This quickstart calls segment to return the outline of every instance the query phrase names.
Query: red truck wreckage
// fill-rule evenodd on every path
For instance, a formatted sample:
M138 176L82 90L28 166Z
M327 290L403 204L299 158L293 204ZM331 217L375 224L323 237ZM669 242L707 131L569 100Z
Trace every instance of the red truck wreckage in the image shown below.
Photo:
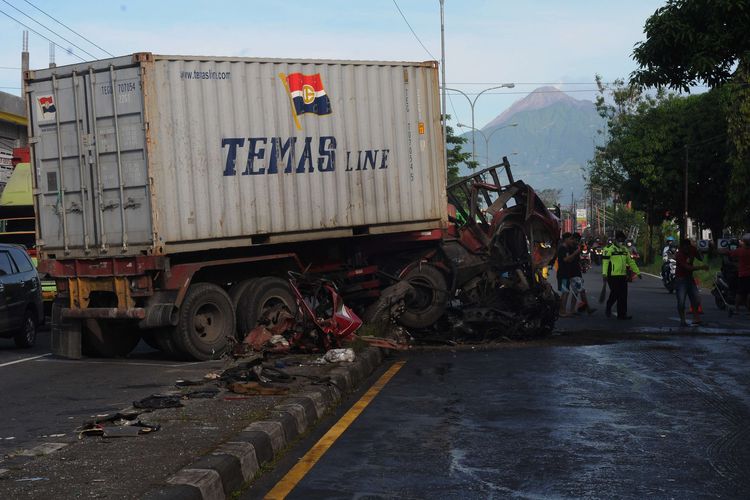
M61 297L53 309L53 352L78 358L80 341L86 354L105 356L126 355L142 337L153 346L176 358L212 359L226 352L238 337L254 350L327 350L353 338L363 318L369 323L399 324L410 334L390 340L402 342L410 336L476 341L543 336L552 332L558 311L558 298L540 272L554 257L559 224L530 186L514 180L506 157L504 163L476 173L448 187L450 222L448 229L374 236L281 246L277 252L189 262L153 257L42 261L42 271L55 277ZM122 279L129 290L130 308L98 302L95 289L84 296L68 284L83 276L108 276ZM89 308L69 308L71 299L75 305L87 300ZM510 182L503 184L499 178L504 169ZM388 327L379 332L388 337Z

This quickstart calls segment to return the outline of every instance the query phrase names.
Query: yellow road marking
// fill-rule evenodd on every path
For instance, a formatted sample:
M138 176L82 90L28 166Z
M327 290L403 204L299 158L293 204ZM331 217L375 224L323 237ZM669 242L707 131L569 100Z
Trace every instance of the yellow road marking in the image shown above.
M335 442L354 421L405 363L405 361L400 361L391 366L378 380L347 412L305 455L274 487L264 498L268 500L280 500L285 498L304 477Z

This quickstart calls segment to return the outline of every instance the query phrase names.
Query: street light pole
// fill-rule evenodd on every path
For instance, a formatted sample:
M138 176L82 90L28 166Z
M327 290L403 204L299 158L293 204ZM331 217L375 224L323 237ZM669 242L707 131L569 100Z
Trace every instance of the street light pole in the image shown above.
M684 178L685 185L684 190L685 188L685 212L683 215L684 220L682 227L682 238L688 238L687 229L687 176L688 154L688 148L689 147L685 146L685 180Z
M516 127L519 123L513 123L499 127L494 130L487 136L483 131L472 126L470 126L460 123L459 122L456 126L460 128L469 128L476 132L479 132L485 140L486 148L486 166L489 167L490 160L489 151L489 140L495 132L502 129L510 127Z
M515 123L508 124L497 128L492 131L486 138L486 145L487 163L488 168L489 166L489 142L492 136L493 135L498 131L506 128L513 127L517 127L519 123L513 122Z
M442 84L442 122L443 126L442 130L443 134L443 142L445 163L444 167L446 172L448 171L447 128L446 86L445 49L444 9L444 0L440 0L441 39L441 62Z
M479 97L486 92L492 90L503 88L515 88L515 83L506 83L498 86L487 88L479 92L472 100L467 94L460 90L451 88L444 88L447 90L457 92L464 96L470 102L471 116L471 129L473 130L472 135L472 161L476 161L475 156L476 156L475 145L475 136L474 131L476 131L475 124L475 105Z

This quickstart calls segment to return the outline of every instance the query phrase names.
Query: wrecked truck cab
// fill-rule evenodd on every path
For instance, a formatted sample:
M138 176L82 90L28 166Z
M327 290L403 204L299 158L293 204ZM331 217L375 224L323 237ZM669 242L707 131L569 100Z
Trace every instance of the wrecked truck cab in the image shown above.
M455 279L455 299L452 314L453 325L459 324L463 336L478 336L485 340L495 337L529 337L551 333L557 317L557 297L547 282L542 278L541 271L555 257L559 222L547 209L531 187L513 178L508 161L506 157L501 164L485 169L449 186L449 199L456 209L454 238L445 242L444 250L453 267ZM503 169L508 179L507 184L500 180Z

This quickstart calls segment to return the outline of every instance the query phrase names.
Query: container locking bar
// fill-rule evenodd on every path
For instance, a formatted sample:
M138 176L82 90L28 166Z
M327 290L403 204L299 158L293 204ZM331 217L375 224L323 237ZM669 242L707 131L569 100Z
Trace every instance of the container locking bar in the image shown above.
M58 193L62 223L64 246L64 250L65 254L70 253L69 246L69 240L67 226L67 211L65 201L65 181L63 163L62 133L60 121L60 109L57 109L55 115L57 142L58 166L58 174L59 180ZM52 74L52 80L53 92L55 105L59 107L58 90L58 82L56 75Z

